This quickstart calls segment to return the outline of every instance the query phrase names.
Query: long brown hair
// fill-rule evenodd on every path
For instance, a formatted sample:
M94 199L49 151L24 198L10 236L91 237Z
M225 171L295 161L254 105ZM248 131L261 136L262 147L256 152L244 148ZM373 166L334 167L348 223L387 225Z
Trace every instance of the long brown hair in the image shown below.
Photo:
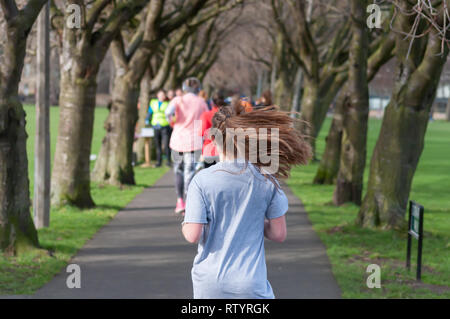
M273 178L288 178L292 167L296 165L306 165L311 157L311 147L305 140L298 130L294 128L294 119L290 116L288 112L281 112L275 106L271 106L245 113L241 107L222 106L212 119L212 126L222 134L223 141L227 141L227 129L242 129L240 133L234 133L233 140L233 150L226 149L227 143L223 143L222 151L225 155L229 154L233 156L238 152L237 138L239 138L239 134L244 134L245 142L245 158L246 164L253 155L257 160L252 163L262 174L276 184ZM277 171L271 174L264 174L264 167L269 166L260 157L259 151L250 149L249 145L252 145L253 139L257 139L255 144L259 146L261 141L267 143L268 156L278 156L279 167ZM278 149L277 154L273 154L274 151L271 146L274 143L272 133L272 129L278 129ZM260 129L267 129L267 134L260 133ZM254 129L255 134L248 134L249 129ZM242 130L247 132L242 133Z

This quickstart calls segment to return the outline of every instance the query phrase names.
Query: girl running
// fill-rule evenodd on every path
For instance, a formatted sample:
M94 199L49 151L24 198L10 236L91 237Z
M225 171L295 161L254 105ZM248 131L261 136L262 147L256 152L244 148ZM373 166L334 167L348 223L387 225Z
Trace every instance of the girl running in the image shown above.
M286 237L286 227L285 214L288 209L288 201L278 182L278 178L287 178L292 166L307 163L311 155L310 147L293 127L293 120L288 113L280 112L271 107L246 113L229 107L221 107L213 118L213 126L217 131L214 139L221 161L215 165L201 171L192 179L188 192L182 232L187 241L198 244L198 252L194 260L192 275L194 298L275 298L271 286L267 279L264 245L264 237L277 242L283 242ZM279 162L278 169L270 174L266 171L270 165L262 156L261 152L250 147L252 142L267 142L269 158L276 156ZM244 138L245 142L244 148L239 142L239 138ZM261 132L264 128L268 130L268 134ZM278 142L279 147L270 148ZM278 136L274 133L274 129L278 129ZM257 134L250 133L253 128ZM219 142L222 135L223 143Z
M207 106L204 100L197 96L201 86L200 81L195 78L188 78L183 83L183 87L184 95L178 96L171 101L165 112L170 123L175 115L175 122L172 134L170 140L170 147L172 151L177 153L174 163L175 181L177 200L175 210L176 215L184 212L185 208L185 196L192 178L195 173L195 168L200 158L202 145L196 145L195 138L200 132L194 132L195 128L195 121L200 121L201 114L207 111Z

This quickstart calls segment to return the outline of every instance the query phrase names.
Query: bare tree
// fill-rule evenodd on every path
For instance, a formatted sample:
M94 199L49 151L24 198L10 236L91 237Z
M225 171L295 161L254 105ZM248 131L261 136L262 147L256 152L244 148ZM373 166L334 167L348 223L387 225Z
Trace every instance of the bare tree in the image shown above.
M193 50L187 50L181 54L178 60L173 62L178 63L175 86L178 87L185 78L193 76L197 77L201 81L203 81L213 64L217 62L220 51L224 47L230 33L233 29L236 22L240 17L241 10L236 11L231 11L231 14L227 15L219 15L212 20L205 24L200 32L196 33L192 33L188 40L189 45Z
M331 102L347 78L347 69L348 45L350 38L350 20L346 20L347 14L342 10L340 20L335 20L331 23L331 17L327 19L323 15L333 12L329 8L341 8L335 1L324 9L323 3L319 0L315 6L318 10L318 18L308 21L307 10L304 0L292 1L287 1L290 11L296 20L296 37L292 36L293 32L287 26L281 13L283 9L283 1L271 0L272 6L275 18L291 54L302 68L304 75L304 90L301 105L301 115L302 123L300 127L302 132L309 140L314 149L315 141L325 118Z
M261 91L269 88L269 76L272 66L273 55L275 39L275 29L276 25L273 20L272 10L268 1L264 0L246 1L243 7L230 12L226 14L226 18L219 22L219 26L223 27L228 23L227 20L231 22L234 18L238 17L229 29L220 39L218 46L219 47L217 59L205 77L204 82L205 87L223 89L232 93L238 93L249 95L253 95L257 88L258 80L260 80Z
M364 198L357 220L360 225L369 227L400 228L406 225L404 217L413 177L424 146L424 138L431 108L436 92L443 66L448 54L448 37L447 30L449 1L441 1L434 5L429 1L421 1L412 4L408 1L391 1L395 7L392 29L396 34L396 54L397 61L396 84L393 89L390 103L386 107L381 129L372 157L367 192Z
M26 145L27 134L25 130L26 116L18 95L18 88L21 77L26 51L26 41L31 28L46 0L31 0L20 9L14 0L1 0L0 4L2 9L4 21L2 30L6 30L6 37L3 43L2 64L0 64L0 251L17 254L39 245L36 230L30 215L30 206L28 164Z
M332 123L330 127L329 132L326 138L326 145L325 150L322 156L320 164L314 179L314 184L334 184L338 173L341 154L341 144L344 121L346 114L344 106L348 98L348 86L344 85L336 101ZM370 47L371 54L368 59L367 76L368 82L372 81L382 66L388 62L393 56L393 52L395 44L395 35L389 31L388 23L384 32L375 39Z
M340 166L333 201L337 206L347 202L361 203L362 190L363 186L363 179L366 157L367 126L369 111L369 96L367 74L367 61L369 53L369 43L368 30L365 17L367 1L363 0L351 0L351 27L352 37L349 52L349 74L344 94L342 95L345 100L343 113L345 114L343 122L343 129L341 147Z
M81 7L81 11L84 15L82 21L83 25L79 28L71 26L67 23L53 24L62 28L62 42L60 94L59 104L60 108L60 117L51 184L51 197L53 205L62 205L67 203L81 207L89 207L94 205L90 192L90 157L97 83L96 79L100 64L104 57L112 40L118 35L120 28L144 7L147 2L143 0L125 1L116 6L114 1L108 0L97 1L91 5L84 1L70 0L61 3L63 6L74 5ZM64 19L68 19L71 12L64 10L65 14ZM60 17L62 13L58 13Z

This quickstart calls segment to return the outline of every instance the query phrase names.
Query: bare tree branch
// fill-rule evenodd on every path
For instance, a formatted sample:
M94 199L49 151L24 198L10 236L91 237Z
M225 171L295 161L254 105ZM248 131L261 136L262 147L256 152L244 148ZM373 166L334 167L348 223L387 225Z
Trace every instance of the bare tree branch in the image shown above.
M0 4L4 12L4 14L6 21L9 21L18 15L19 11L17 7L16 2L13 0L0 0Z
M107 6L107 5L111 3L111 0L100 0L102 1L98 1L94 2L94 6L88 11L87 18L86 28L88 33L91 33L100 16L102 12Z

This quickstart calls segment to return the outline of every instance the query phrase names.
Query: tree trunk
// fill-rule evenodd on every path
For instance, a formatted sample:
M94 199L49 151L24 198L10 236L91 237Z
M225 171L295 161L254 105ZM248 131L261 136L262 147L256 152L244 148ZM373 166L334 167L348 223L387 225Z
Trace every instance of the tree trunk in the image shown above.
M147 71L141 81L140 87L139 102L138 121L137 126L137 130L139 133L141 129L145 127L145 120L148 110L150 100L150 96L151 80L150 73L151 72ZM145 156L144 145L145 147L144 139L139 138L136 143L135 151L137 155L137 162L141 162L145 161Z
M361 203L363 180L366 158L367 127L369 108L369 98L367 74L368 42L368 38L366 26L364 22L365 16L366 1L358 0L351 0L352 28L352 37L349 54L349 76L344 105L344 116L340 163L336 186L333 199L334 205L341 205L347 202L353 202L359 206Z
M324 99L321 93L322 91L318 83L316 83L305 77L305 82L301 105L301 117L302 123L300 123L300 130L310 144L312 148L314 156L314 160L317 161L315 147L316 139L322 125L331 102L332 100Z
M347 79L347 72L327 74L319 81L312 79L308 76L304 76L304 88L301 100L301 117L300 130L312 147L314 155L314 160L317 161L315 149L315 141L319 133L331 104L333 100Z
M120 34L111 42L111 51L116 69L111 109L104 126L106 134L103 140L100 152L95 165L92 177L96 182L114 185L128 184L133 186L135 182L133 167L133 146L136 124L138 117L137 105L139 97L139 87L150 62L151 54L158 45L157 36L157 29L155 22L162 7L163 1L152 1L146 15L146 27L142 41L152 43L148 45L139 45L133 54L127 56L124 41Z
M274 100L274 104L278 106L279 106L282 111L290 111L292 103L292 86L290 86L286 83L284 75L280 74L275 84Z
M262 93L263 79L263 75L264 71L262 70L261 69L258 73L258 78L256 90L256 94L255 95L257 100L261 95Z
M299 112L300 110L300 103L303 80L303 71L301 67L298 67L295 79L293 90L292 105L291 112ZM291 117L296 117L295 114L291 114Z
M0 121L0 250L10 254L19 254L27 250L39 246L37 233L30 214L29 184L28 173L28 163L26 149L26 143L27 135L25 129L25 113L20 102L17 92L10 94L4 91L3 86L0 95L0 108L1 112Z
M90 191L90 159L96 99L96 91L97 85L96 80L100 64L107 51L109 42L98 45L87 36L85 29L72 29L65 24L64 28L60 69L61 75L60 79L59 118L59 124L51 182L51 204L57 206L68 204L83 208L95 206Z
M341 142L344 117L344 105L347 88L347 84L346 83L337 100L333 119L326 141L326 147L317 172L314 181L315 184L334 184L336 180L339 169L340 156L341 152ZM384 37L379 47L373 52L368 60L368 64L367 77L369 82L373 79L381 67L392 58L392 52L395 45L395 35L387 33Z
M277 56L273 55L272 62L271 72L270 81L270 90L272 94L273 97L275 93L276 82L277 78L278 66L277 68L278 63L277 60L278 60Z
M93 181L115 185L127 184L134 185L135 183L132 161L132 149L134 138L135 127L138 115L137 108L137 104L139 96L139 86L132 82L125 75L117 75L115 80L112 106L105 124L106 135L103 140L101 150L97 159L93 173Z
M181 88L181 86L180 84L182 83L183 79L179 79L177 76L177 67L175 63L170 69L170 72L168 78L164 87L168 90L172 89L175 90L179 88Z
M79 207L91 207L95 205L90 194L90 156L93 130L96 94L96 73L91 74L89 78L85 79L79 78L71 78L71 75L66 72L62 72L61 79L61 84L59 126L52 176L51 189L51 200L53 205L60 206L66 204L75 205Z
M314 159L316 159L315 148L315 140L317 136L318 132L318 128L319 122L317 118L317 111L320 102L319 91L317 84L309 80L306 76L305 82L301 105L302 105L301 112L301 120L303 121L300 125L301 131L305 138L310 144L312 148L314 155Z
M404 43L397 43L397 56L400 62L397 69L398 84L394 90L390 103L386 108L379 137L372 157L367 192L358 215L357 221L359 225L367 227L402 228L406 225L405 214L413 177L424 146L424 138L429 118L430 111L435 95L442 69L449 51L445 45L443 56L441 54L441 41L434 31L428 36L428 44L424 55L419 48L413 48L409 61L404 61L409 40ZM408 24L403 30L409 30ZM415 51L419 52L416 56Z
M116 73L115 68L114 61L111 57L109 64L110 71L109 76L109 88L108 90L109 96L112 96L114 89L114 81Z
M397 228L405 225L404 216L413 176L424 145L423 139L428 120L428 114L426 110L411 112L404 105L400 104L396 96L386 108L381 130L372 158L367 192L358 216L358 223L363 226L379 226Z
M279 29L278 31L274 48L274 64L273 69L275 73L271 77L277 77L273 85L273 103L278 106L284 111L290 111L292 103L293 90L294 90L293 84L294 80L290 80L295 78L291 75L292 71L288 59L289 55L287 51L285 43L282 32Z
M446 110L446 121L450 121L450 98L449 98L447 103Z
M336 102L333 118L326 141L326 145L324 153L322 156L320 164L313 182L315 184L334 184L339 170L339 165L341 150L341 144L343 127L344 111L345 95L346 87L344 87Z
M18 89L25 58L27 36L34 20L45 2L41 1L35 8L36 12L33 16L21 17L19 12L13 17L14 12L4 13L7 19L6 28L6 41L4 45L4 64L0 66L0 250L8 254L20 254L25 251L39 246L37 233L30 214L30 205L28 167L26 144L27 134L25 129L26 121L26 115L19 98ZM29 21L23 21L26 17Z
M141 115L139 129L145 125L145 116L147 112L149 96L154 84L148 71L148 65L152 50L156 48L156 42L154 47L148 48L140 47L130 61L124 58L123 43L121 37L112 42L112 53L117 72L114 84L115 89L113 93L111 110L105 124L106 135L103 140L101 150L94 169L93 175L93 179L98 182L116 185L126 184L135 185L134 173L132 164L133 158L133 145L136 126L138 119L137 105L140 94L140 85L143 85L142 102L140 111ZM157 78L161 81L155 88L161 88L168 76L169 65L162 63L167 66L165 74L158 72L154 80ZM169 61L171 56L165 56ZM146 79L143 80L145 74Z
M57 141L52 179L52 204L59 205L67 203L82 207L90 207L94 205L90 192L90 156L93 130L96 89L96 80L100 65L104 58L111 43L120 33L120 28L142 9L149 2L143 1L130 1L120 5L109 7L109 1L101 1L91 5L85 5L84 2L79 2L83 13L83 25L79 28L74 28L64 22L61 61L61 84L59 132ZM65 18L69 19L70 12L65 12ZM151 1L158 6L161 1ZM153 13L153 9L148 10Z

